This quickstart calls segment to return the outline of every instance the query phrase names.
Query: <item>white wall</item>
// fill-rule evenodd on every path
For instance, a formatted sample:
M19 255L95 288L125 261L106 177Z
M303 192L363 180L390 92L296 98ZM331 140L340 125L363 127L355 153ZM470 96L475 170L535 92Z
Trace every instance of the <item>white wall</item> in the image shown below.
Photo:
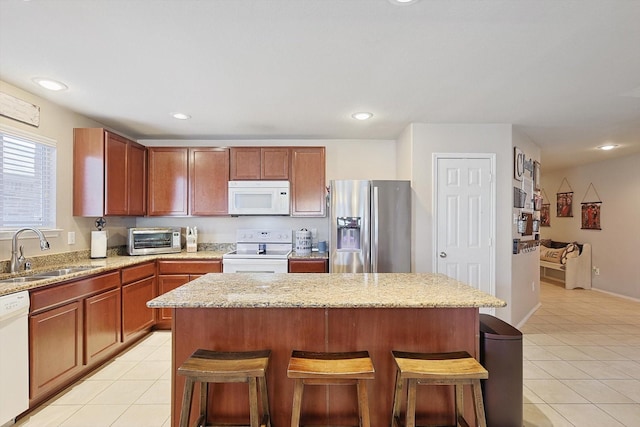
M416 272L433 272L433 249L432 234L433 204L432 197L433 153L496 153L496 255L495 288L497 297L507 301L508 307L496 310L496 315L510 323L518 324L531 302L515 300L512 295L511 253L512 249L512 234L511 217L512 213L513 141L512 125L507 124L413 124L403 134L398 142L399 146L399 177L406 178L405 174L410 170L414 195L414 241L413 262Z
M515 325L519 324L522 320L527 318L537 306L540 300L539 275L539 250L511 256L511 280L510 285L511 315ZM514 131L513 136L513 146L518 148L524 152L527 159L540 161L540 148L525 135ZM520 215L520 209L513 207L513 191L509 197L512 215L510 223L512 239L518 238L522 240L532 240L534 236L523 236L518 233L517 226L513 221L513 215ZM512 150L511 161L512 187L522 184L513 178L514 174L513 169L514 163ZM543 164L541 170L545 170Z
M40 107L40 127L34 127L0 115L0 124L34 134L53 139L57 141L57 206L56 215L58 227L62 230L57 237L48 237L51 248L48 252L41 252L38 241L34 234L29 232L23 233L20 238L20 243L24 245L26 257L31 257L45 254L58 253L88 249L90 240L90 232L94 227L95 218L72 217L72 187L73 127L101 127L102 125L96 122L37 96L17 88L0 80L0 91L11 95ZM0 243L0 259L10 259L11 249L10 235L3 233ZM107 222L117 230L121 230L134 221L116 218ZM67 245L67 234L70 230L75 232L76 245ZM59 96L64 97L63 91Z
M600 276L592 276L592 287L614 293L634 298L640 298L640 257L635 245L640 237L640 153L622 158L612 159L564 170L545 173L543 167L542 181L545 192L549 199L544 201L551 204L550 227L541 227L541 237L566 242L576 241L580 243L586 242L592 244L592 265L600 269ZM598 196L601 200L601 230L581 229L581 202L597 201ZM573 217L556 217L556 194L565 177L574 193L573 198ZM597 195L589 187L590 183L594 185ZM567 184L563 184L562 190L567 192Z

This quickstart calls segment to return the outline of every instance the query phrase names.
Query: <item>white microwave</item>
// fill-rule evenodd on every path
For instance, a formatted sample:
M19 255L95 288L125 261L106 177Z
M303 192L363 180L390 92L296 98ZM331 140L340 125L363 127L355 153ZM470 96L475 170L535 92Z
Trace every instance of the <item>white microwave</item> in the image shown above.
M228 213L231 215L290 215L290 185L289 181L228 181Z

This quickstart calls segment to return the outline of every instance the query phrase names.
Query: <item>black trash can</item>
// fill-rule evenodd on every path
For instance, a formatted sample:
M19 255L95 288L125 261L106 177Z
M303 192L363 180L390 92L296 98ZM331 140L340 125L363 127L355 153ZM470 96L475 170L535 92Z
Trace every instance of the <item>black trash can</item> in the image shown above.
M489 378L482 381L482 389L488 427L523 427L523 357L522 334L519 330L500 319L486 314L480 314L480 363L489 371Z

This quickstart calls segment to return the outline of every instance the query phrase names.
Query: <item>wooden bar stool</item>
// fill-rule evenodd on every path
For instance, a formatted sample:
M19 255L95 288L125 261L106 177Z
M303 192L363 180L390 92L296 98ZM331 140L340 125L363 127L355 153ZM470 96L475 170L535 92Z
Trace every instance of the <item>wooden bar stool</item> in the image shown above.
M401 402L405 395L407 403L406 408L405 427L415 427L416 395L416 385L453 385L455 390L456 425L468 425L463 416L463 385L471 385L474 401L476 421L480 427L487 427L480 381L488 378L488 371L475 359L466 352L436 353L412 353L396 351L391 351L397 368L392 415L392 427L401 426L400 411ZM406 383L407 390L403 391Z
M207 426L208 383L239 383L244 382L249 384L250 427L271 426L266 380L266 372L271 352L270 350L239 352L221 352L198 349L179 367L178 374L186 376L179 427L187 427L191 410L193 391L195 382L200 382L200 414L196 426ZM263 418L259 419L259 406L262 407ZM261 395L261 405L259 405L258 394Z
M372 361L367 351L327 353L319 352L307 352L294 350L290 359L287 371L288 377L295 379L291 424L291 427L299 427L301 411L303 388L305 384L312 385L356 385L358 398L359 427L370 427L370 418L367 391L365 380L373 379L375 373Z

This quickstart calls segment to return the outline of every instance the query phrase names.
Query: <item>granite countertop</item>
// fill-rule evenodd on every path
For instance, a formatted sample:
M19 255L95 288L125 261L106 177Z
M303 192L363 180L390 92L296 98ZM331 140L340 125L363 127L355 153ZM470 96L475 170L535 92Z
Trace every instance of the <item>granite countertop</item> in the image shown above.
M241 274L228 273L224 274L207 274L148 302L147 307L200 308L250 308L269 307L292 308L457 308L471 307L505 307L505 302L444 275L424 273L387 273L355 274L321 273L315 274L297 273Z
M0 273L0 280L26 276L32 276L44 272L60 268L83 267L89 267L85 270L55 277L45 278L41 280L25 282L0 283L0 296L25 290L31 290L50 285L56 283L110 271L160 259L171 259L198 260L221 259L225 252L219 251L201 251L190 253L183 251L178 253L142 256L110 255L106 258L100 259L83 258L78 259L70 255L68 259L64 260L64 254L61 254L56 262L38 267L26 273Z
M289 258L292 259L328 259L328 252L323 252L313 251L309 254L299 254L294 251L290 254Z

